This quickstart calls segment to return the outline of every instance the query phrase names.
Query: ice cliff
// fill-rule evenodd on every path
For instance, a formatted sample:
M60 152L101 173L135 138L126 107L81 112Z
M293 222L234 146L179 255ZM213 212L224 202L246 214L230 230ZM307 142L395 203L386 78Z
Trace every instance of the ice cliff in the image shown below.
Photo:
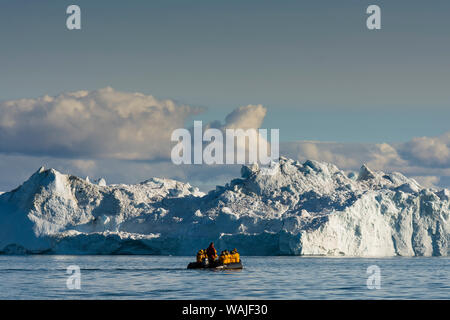
M18 188L0 195L0 251L7 254L30 253L85 254L159 254L190 255L214 241L219 249L238 247L242 255L322 255L371 256L443 256L448 254L450 203L448 190L424 189L415 181L397 173L373 172L364 165L358 174L347 174L331 164L312 161L302 163L281 157L272 175L267 175L255 165L242 167L242 177L205 194L188 184L168 179L154 178L135 185L106 185L104 180L98 183L61 173L53 169L40 169Z

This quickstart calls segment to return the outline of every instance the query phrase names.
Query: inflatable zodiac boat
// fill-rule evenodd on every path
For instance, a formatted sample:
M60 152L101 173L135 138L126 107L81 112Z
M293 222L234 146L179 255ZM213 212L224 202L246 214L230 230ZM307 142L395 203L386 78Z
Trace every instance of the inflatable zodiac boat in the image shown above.
M242 262L236 248L230 252L227 250L223 250L217 260L217 252L212 242L208 248L208 249L200 249L197 253L196 259L197 258L196 262L192 262L188 264L187 268L190 269L228 269L226 270L234 269L238 270L243 268ZM207 251L209 250L211 254L211 259L208 258Z
M242 261L236 262L238 263L233 263L223 264L219 262L215 262L210 264L206 263L204 261L202 262L192 262L188 264L187 269L203 269L230 270L234 269L235 270L243 269Z

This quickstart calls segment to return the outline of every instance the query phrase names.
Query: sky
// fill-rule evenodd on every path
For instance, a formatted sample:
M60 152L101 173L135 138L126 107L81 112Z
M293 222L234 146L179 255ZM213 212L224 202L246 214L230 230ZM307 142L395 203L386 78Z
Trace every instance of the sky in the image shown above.
M227 125L226 117L243 106L236 123L255 120L260 127L280 129L281 150L288 156L302 160L308 158L332 162L346 170L357 170L364 161L377 170L400 171L426 185L450 187L450 106L450 26L448 1L364 1L358 0L328 1L241 1L159 1L46 1L0 0L0 190L11 190L42 165L79 175L104 176L107 181L133 183L158 175L189 181L207 189L238 174L238 168L173 167L166 159L171 146L167 138L172 129L192 126L194 120ZM81 7L82 30L67 30L66 25L66 9L72 3ZM372 3L381 7L381 30L368 30L366 9Z

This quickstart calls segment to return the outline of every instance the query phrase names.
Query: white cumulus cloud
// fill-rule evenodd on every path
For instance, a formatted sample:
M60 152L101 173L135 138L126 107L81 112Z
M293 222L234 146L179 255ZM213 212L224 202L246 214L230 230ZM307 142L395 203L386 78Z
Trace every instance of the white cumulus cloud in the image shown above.
M188 117L201 111L201 109L184 105L179 105L171 100L159 100L152 96L139 93L120 92L110 88L105 88L100 90L90 91L81 91L66 93L53 97L47 96L35 99L24 99L0 102L0 152L64 157L83 157L129 159L154 159L167 157L170 146L170 134L175 129L184 126L184 122Z
M413 162L420 165L434 167L432 166L446 167L450 167L450 131L440 136L434 137L417 137L406 143L398 146L399 150L403 157L410 159Z

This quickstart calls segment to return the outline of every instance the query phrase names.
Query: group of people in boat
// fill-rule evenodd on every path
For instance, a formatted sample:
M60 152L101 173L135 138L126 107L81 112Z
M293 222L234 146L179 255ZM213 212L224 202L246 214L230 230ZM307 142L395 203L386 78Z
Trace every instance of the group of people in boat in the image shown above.
M223 250L219 256L217 256L217 252L212 241L207 249L202 249L198 251L196 259L197 263L219 264L224 265L234 263L240 263L240 256L235 247L231 252L227 250Z

